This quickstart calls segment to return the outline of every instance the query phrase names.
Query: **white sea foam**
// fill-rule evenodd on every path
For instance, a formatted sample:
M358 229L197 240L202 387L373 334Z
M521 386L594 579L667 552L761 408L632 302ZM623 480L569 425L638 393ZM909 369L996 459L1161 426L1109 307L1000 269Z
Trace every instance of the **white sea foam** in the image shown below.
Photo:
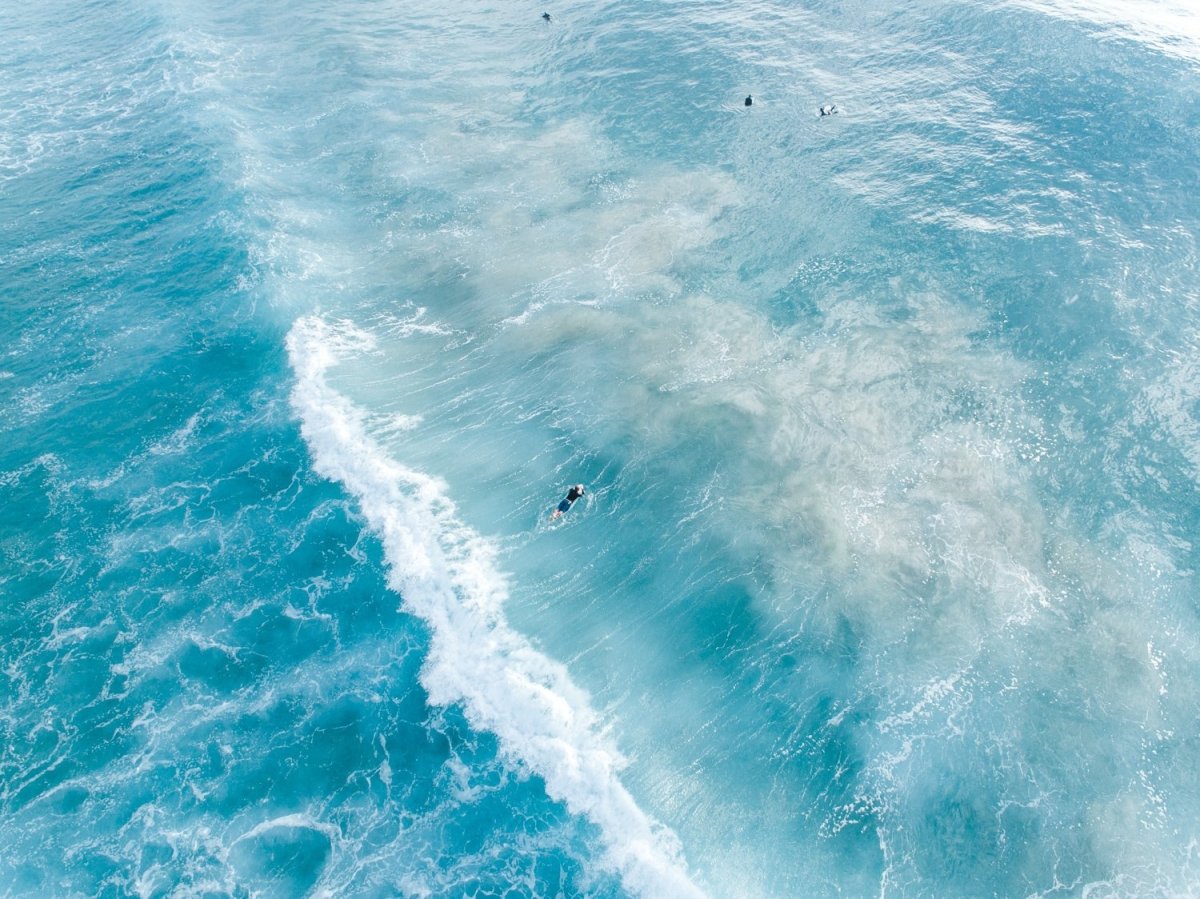
M368 524L381 537L389 567L389 584L400 593L406 608L426 621L431 631L431 648L422 672L422 682L435 704L461 703L473 726L496 733L506 754L544 779L548 794L598 825L610 862L630 889L645 896L702 896L688 875L675 834L648 818L618 779L623 759L603 733L585 693L572 683L566 668L537 651L506 623L503 608L507 588L494 563L494 546L461 523L441 481L389 458L368 434L367 416L328 384L326 375L344 355L372 350L375 337L351 325L309 317L296 321L286 343L297 381L291 398L319 473L340 483L357 498Z

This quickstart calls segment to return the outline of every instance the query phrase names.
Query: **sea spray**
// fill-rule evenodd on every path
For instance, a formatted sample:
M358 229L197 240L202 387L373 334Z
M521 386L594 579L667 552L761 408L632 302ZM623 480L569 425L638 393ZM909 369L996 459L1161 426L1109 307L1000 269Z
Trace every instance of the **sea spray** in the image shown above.
M493 545L462 523L442 481L390 459L369 435L365 415L327 383L326 374L344 354L367 352L376 346L372 335L348 323L331 324L314 316L298 320L287 337L288 353L296 378L292 402L319 473L342 484L358 501L369 527L380 536L389 568L389 585L399 593L407 609L429 624L431 645L421 680L434 704L461 703L472 725L495 733L511 758L544 779L548 794L599 826L609 860L629 888L644 896L699 896L703 894L689 878L677 837L643 812L618 778L625 761L603 733L586 694L573 684L565 668L534 649L524 637L507 626L503 612L507 586L495 566Z

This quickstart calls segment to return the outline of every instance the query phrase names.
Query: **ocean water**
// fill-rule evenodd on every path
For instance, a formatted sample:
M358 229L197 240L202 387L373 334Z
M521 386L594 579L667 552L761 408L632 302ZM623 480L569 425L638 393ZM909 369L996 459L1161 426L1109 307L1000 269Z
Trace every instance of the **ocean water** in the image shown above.
M1182 897L1200 893L1200 324L1200 17L1186 3L1069 0L886 4L799 0L590 2L557 9L517 3L53 1L7 5L0 37L0 896L207 897ZM589 491L562 520L547 515L575 482Z

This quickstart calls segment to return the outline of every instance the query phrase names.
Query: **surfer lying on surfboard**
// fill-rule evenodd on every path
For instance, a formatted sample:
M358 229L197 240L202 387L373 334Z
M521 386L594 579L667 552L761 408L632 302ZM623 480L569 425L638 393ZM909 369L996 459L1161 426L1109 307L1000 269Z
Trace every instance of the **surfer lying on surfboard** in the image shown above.
M569 510L575 501L581 497L585 491L584 485L579 484L570 488L565 498L559 504L555 511L552 513L551 518L555 519L559 517L565 512Z

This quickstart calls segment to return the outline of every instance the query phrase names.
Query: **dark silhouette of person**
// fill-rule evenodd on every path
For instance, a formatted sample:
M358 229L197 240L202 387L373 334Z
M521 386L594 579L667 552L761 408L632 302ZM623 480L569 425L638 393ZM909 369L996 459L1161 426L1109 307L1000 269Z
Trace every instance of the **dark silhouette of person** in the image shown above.
M543 12L542 17L548 24L551 20L551 14L547 12Z
M745 98L744 105L748 107L752 105L753 101L751 96L749 95Z

